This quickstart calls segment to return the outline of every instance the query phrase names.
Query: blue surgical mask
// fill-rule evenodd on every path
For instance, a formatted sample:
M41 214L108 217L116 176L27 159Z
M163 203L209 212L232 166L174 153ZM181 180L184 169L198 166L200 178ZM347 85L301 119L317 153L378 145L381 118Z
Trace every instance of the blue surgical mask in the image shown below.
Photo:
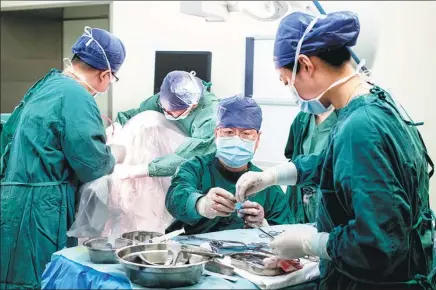
M251 161L254 155L256 141L250 140L244 140L237 136L235 137L217 137L216 142L217 148L217 152L216 156L227 166L233 168L239 168L244 166Z
M330 108L326 108L320 101L319 98L317 98L309 100L305 100L300 97L295 87L296 86L291 86L291 90L294 95L296 99L297 104L302 112L319 115L320 114L324 113L330 110Z
M298 59L304 38L310 31L318 20L325 17L325 15L321 15L314 18L308 26L302 36L297 45L294 64L292 72L292 76L290 86L291 91L294 96L301 111L307 113L318 115L330 111L331 107L332 106L326 107L322 104L320 100L326 92L335 87L346 82L350 79L359 74L360 69L362 68L365 62L362 60L357 67L356 71L348 76L338 80L332 84L320 94L315 98L308 100L303 99L299 94L295 86L296 73L297 69Z

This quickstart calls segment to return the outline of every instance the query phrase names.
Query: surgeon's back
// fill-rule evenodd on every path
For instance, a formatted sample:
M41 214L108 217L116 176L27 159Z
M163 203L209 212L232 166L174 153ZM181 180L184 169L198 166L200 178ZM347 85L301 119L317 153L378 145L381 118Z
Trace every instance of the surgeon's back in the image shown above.
M418 283L428 283L424 277L431 272L433 257L433 233L429 203L429 182L428 165L425 155L425 149L417 129L403 121L396 110L390 105L393 101L387 92L375 87L368 96L358 98L338 112L338 124L332 132L331 143L328 147L323 165L327 170L323 170L321 178L322 201L319 209L318 230L331 233L328 245L329 254L333 262L326 260L321 261L320 269L323 279L320 289L421 289Z
M51 70L48 74L34 85L27 93L6 124L2 132L2 157L1 202L2 207L1 222L1 288L39 288L42 274L53 253L67 246L66 232L74 220L76 191L79 184L93 180L110 173L113 169L115 161L105 143L105 136L100 114L94 99L78 82L56 70Z

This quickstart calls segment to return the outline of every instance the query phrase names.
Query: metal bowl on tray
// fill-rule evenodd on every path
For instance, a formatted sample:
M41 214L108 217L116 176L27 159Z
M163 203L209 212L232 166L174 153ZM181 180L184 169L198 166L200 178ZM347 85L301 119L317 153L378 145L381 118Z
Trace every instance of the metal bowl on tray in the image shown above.
M113 246L109 241L108 238L94 238L84 242L83 245L87 247L91 262L98 264L114 264L119 263L115 255L116 250L133 244L131 240L121 238L115 239Z
M154 238L162 236L163 234L157 232L139 231L131 231L133 232L129 232L125 233L121 236L122 238L132 240L134 244L145 243Z
M141 258L145 257L155 263L164 263L168 258L168 252L174 249L175 245L161 243L157 244L146 244L129 246L116 251L116 256L130 280L134 283L144 287L157 288L173 288L195 285L203 275L204 265L212 259L194 254L186 254L188 257L187 264L179 265L152 265L148 264ZM197 246L179 245L179 247L193 252L198 251L206 251Z
M270 268L266 268L263 264L263 259L271 257L271 255L249 252L245 252L243 253L238 253L230 255L231 261L232 266L247 271L247 272L261 276L276 276L284 274L284 271L280 268L276 268L272 269Z

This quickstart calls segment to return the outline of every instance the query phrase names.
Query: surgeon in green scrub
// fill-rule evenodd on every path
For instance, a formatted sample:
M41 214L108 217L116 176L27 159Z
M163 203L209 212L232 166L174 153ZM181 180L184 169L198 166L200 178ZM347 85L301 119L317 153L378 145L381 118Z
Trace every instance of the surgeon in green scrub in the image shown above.
M291 126L285 150L285 157L290 160L300 155L308 155L314 153L320 153L326 144L331 130L336 123L337 119L336 114L332 114L333 110L328 111L318 115L302 112L297 115ZM302 186L288 186L286 194L289 198L289 202L292 214L291 219L291 223L315 223L318 203L320 193L316 184L307 184Z
M158 177L171 176L175 173L177 168L182 162L195 156L199 156L215 152L214 131L216 125L215 114L215 110L218 100L214 94L207 91L209 84L196 77L194 72L189 73L184 71L172 71L164 79L159 93L145 100L138 109L134 109L124 112L118 113L117 122L123 125L132 117L142 112L149 110L160 112L171 122L173 122L188 136L184 142L171 154L157 158L149 164L137 165L124 170L123 174L127 174L129 178L150 176L151 177Z
M280 187L274 186L265 189L242 203L240 209L236 206L235 191L235 184L239 177L247 171L262 171L251 162L259 142L261 133L262 113L260 108L253 99L240 96L235 96L220 101L217 114L217 126L215 131L217 150L210 154L196 157L185 162L180 166L172 181L166 197L166 207L176 220L166 231L169 232L184 227L187 234L195 234L250 227L258 227L270 225L288 224L290 215L289 207L284 194Z
M120 39L105 30L86 27L85 32L76 42L72 48L74 56L65 72L53 69L31 87L4 126L1 135L1 235L1 289L37 289L41 287L41 276L53 253L67 247L67 231L73 222L75 213L75 196L80 185L111 173L116 162L122 162L125 152L118 146L107 147L103 123L94 97L108 89L117 79L116 75L124 61L126 53L125 48Z
M239 179L236 186L236 199L240 201L272 185L303 185L310 182L319 186L321 192L316 223L316 227L308 224L290 224L286 231L275 238L270 244L271 250L283 259L301 258L307 255L320 256L320 290L375 290L436 289L432 277L434 230L432 223L435 218L429 204L429 178L433 175L434 167L416 124L397 105L390 93L367 79L360 71L361 63L355 68L352 63L349 47L356 45L360 29L357 14L347 11L341 11L319 16L298 12L294 12L283 18L276 35L274 50L274 62L284 84L290 87L302 111L318 115L333 106L337 117L337 123L331 131L326 145L320 154L300 155L288 162L268 169L263 172L247 172ZM348 60L338 67L327 63L320 55L347 55ZM283 66L292 63L292 70Z

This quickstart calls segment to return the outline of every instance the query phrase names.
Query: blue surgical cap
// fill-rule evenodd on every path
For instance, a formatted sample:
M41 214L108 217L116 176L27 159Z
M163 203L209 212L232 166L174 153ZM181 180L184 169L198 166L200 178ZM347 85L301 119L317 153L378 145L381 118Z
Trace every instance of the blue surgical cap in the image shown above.
M356 14L352 12L345 11L343 12L335 12L327 14L325 18L318 19L314 26L304 38L300 53L309 56L313 56L325 50L343 47L350 47L355 45L360 31L360 26L358 18ZM276 68L280 68L291 63L295 63L295 56L298 43L306 29L314 18L314 16L300 12L294 12L284 18L280 24L276 36L274 47L274 60Z
M203 83L201 79L197 78L194 73L190 73L183 71L173 71L168 73L164 79L160 89L160 100L161 104L166 110L173 111L186 109L192 105L197 104L203 93L204 89Z
M108 69L108 62L109 60L112 72L118 72L125 59L126 55L125 47L121 40L111 33L102 29L85 27L85 32L75 43L72 48L72 53L78 56L82 61L95 68L103 71ZM106 61L105 53L107 57Z
M262 121L262 113L261 109L254 99L242 96L243 95L239 95L223 99L219 102L218 106L217 117L218 128L233 128L254 129L258 131L260 130Z

